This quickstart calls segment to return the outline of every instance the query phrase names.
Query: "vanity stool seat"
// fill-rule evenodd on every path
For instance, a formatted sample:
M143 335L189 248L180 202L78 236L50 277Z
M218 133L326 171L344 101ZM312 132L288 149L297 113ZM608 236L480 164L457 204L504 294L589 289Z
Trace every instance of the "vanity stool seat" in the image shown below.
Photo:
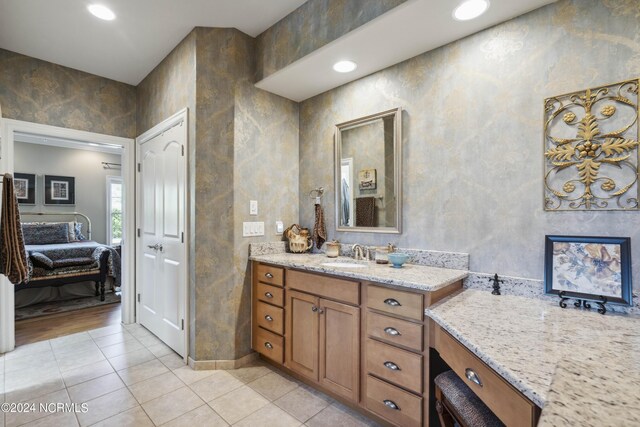
M451 427L458 425L465 427L496 427L504 425L496 416L466 384L451 370L438 375L435 379L435 389L436 407L442 427Z

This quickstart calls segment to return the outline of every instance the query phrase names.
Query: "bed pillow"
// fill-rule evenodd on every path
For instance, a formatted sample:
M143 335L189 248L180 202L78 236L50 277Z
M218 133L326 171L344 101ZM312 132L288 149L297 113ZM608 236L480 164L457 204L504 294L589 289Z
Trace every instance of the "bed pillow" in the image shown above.
M35 265L44 267L49 269L53 269L54 267L54 263L50 258L43 254L39 252L32 252L30 255Z
M24 241L25 245L57 244L60 243L69 243L69 238L68 223L36 224L22 223Z
M87 240L85 236L82 233L82 228L83 224L79 222L76 222L74 227L75 233L75 237L76 241L83 241Z

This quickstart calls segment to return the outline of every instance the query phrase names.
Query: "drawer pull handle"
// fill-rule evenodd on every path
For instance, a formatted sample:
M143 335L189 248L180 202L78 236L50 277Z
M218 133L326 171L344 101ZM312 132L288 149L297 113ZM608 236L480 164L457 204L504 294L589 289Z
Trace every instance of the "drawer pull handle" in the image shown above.
M269 292L265 292L264 296L271 299L272 297L273 299L273 294Z
M385 299L384 302L386 304L393 307L401 306L401 304L396 300L392 298L387 298L389 299Z
M389 408L395 410L400 410L400 407L394 402L390 400L386 399L382 402Z
M266 320L270 322L274 321L273 320L272 316L271 316L267 314L267 315L264 316L265 320Z
M399 331L392 327L386 327L385 329L384 327L384 332L389 335L394 336L401 336L401 334Z
M270 279L272 279L274 276L270 273L266 273L265 276L266 277Z
M311 310L313 311L311 312L316 312L318 311L318 307L317 307L314 305Z
M268 349L271 350L273 349L273 345L269 342L265 342L264 346Z
M465 371L465 375L468 380L476 384L481 387L483 387L483 384L478 375L471 369L466 367Z
M390 361L386 361L385 363L384 361L384 366L389 369L395 371L399 371L401 370L398 365Z

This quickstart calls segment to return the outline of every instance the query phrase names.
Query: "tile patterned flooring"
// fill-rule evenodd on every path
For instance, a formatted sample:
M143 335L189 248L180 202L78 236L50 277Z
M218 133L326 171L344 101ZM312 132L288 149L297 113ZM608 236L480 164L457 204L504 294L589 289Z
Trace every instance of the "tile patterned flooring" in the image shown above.
M18 413L5 411L0 419L0 427L31 426L141 426L199 427L204 426L256 426L292 427L304 425L311 427L335 426L358 427L376 424L325 395L259 362L249 367L225 371L195 371L184 365L182 359L141 325L115 325L18 347L15 351L0 356L0 392L5 403L35 404L35 411ZM87 404L87 412L39 411L41 403Z

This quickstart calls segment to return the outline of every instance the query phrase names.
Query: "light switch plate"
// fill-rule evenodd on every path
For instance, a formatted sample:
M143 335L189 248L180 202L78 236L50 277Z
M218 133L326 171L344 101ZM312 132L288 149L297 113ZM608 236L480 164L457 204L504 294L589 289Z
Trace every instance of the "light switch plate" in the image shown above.
M250 215L258 215L258 201L256 200L250 200Z
M282 221L276 221L276 234L282 234L284 231L284 226Z
M247 237L264 236L264 222L243 222L243 237Z

